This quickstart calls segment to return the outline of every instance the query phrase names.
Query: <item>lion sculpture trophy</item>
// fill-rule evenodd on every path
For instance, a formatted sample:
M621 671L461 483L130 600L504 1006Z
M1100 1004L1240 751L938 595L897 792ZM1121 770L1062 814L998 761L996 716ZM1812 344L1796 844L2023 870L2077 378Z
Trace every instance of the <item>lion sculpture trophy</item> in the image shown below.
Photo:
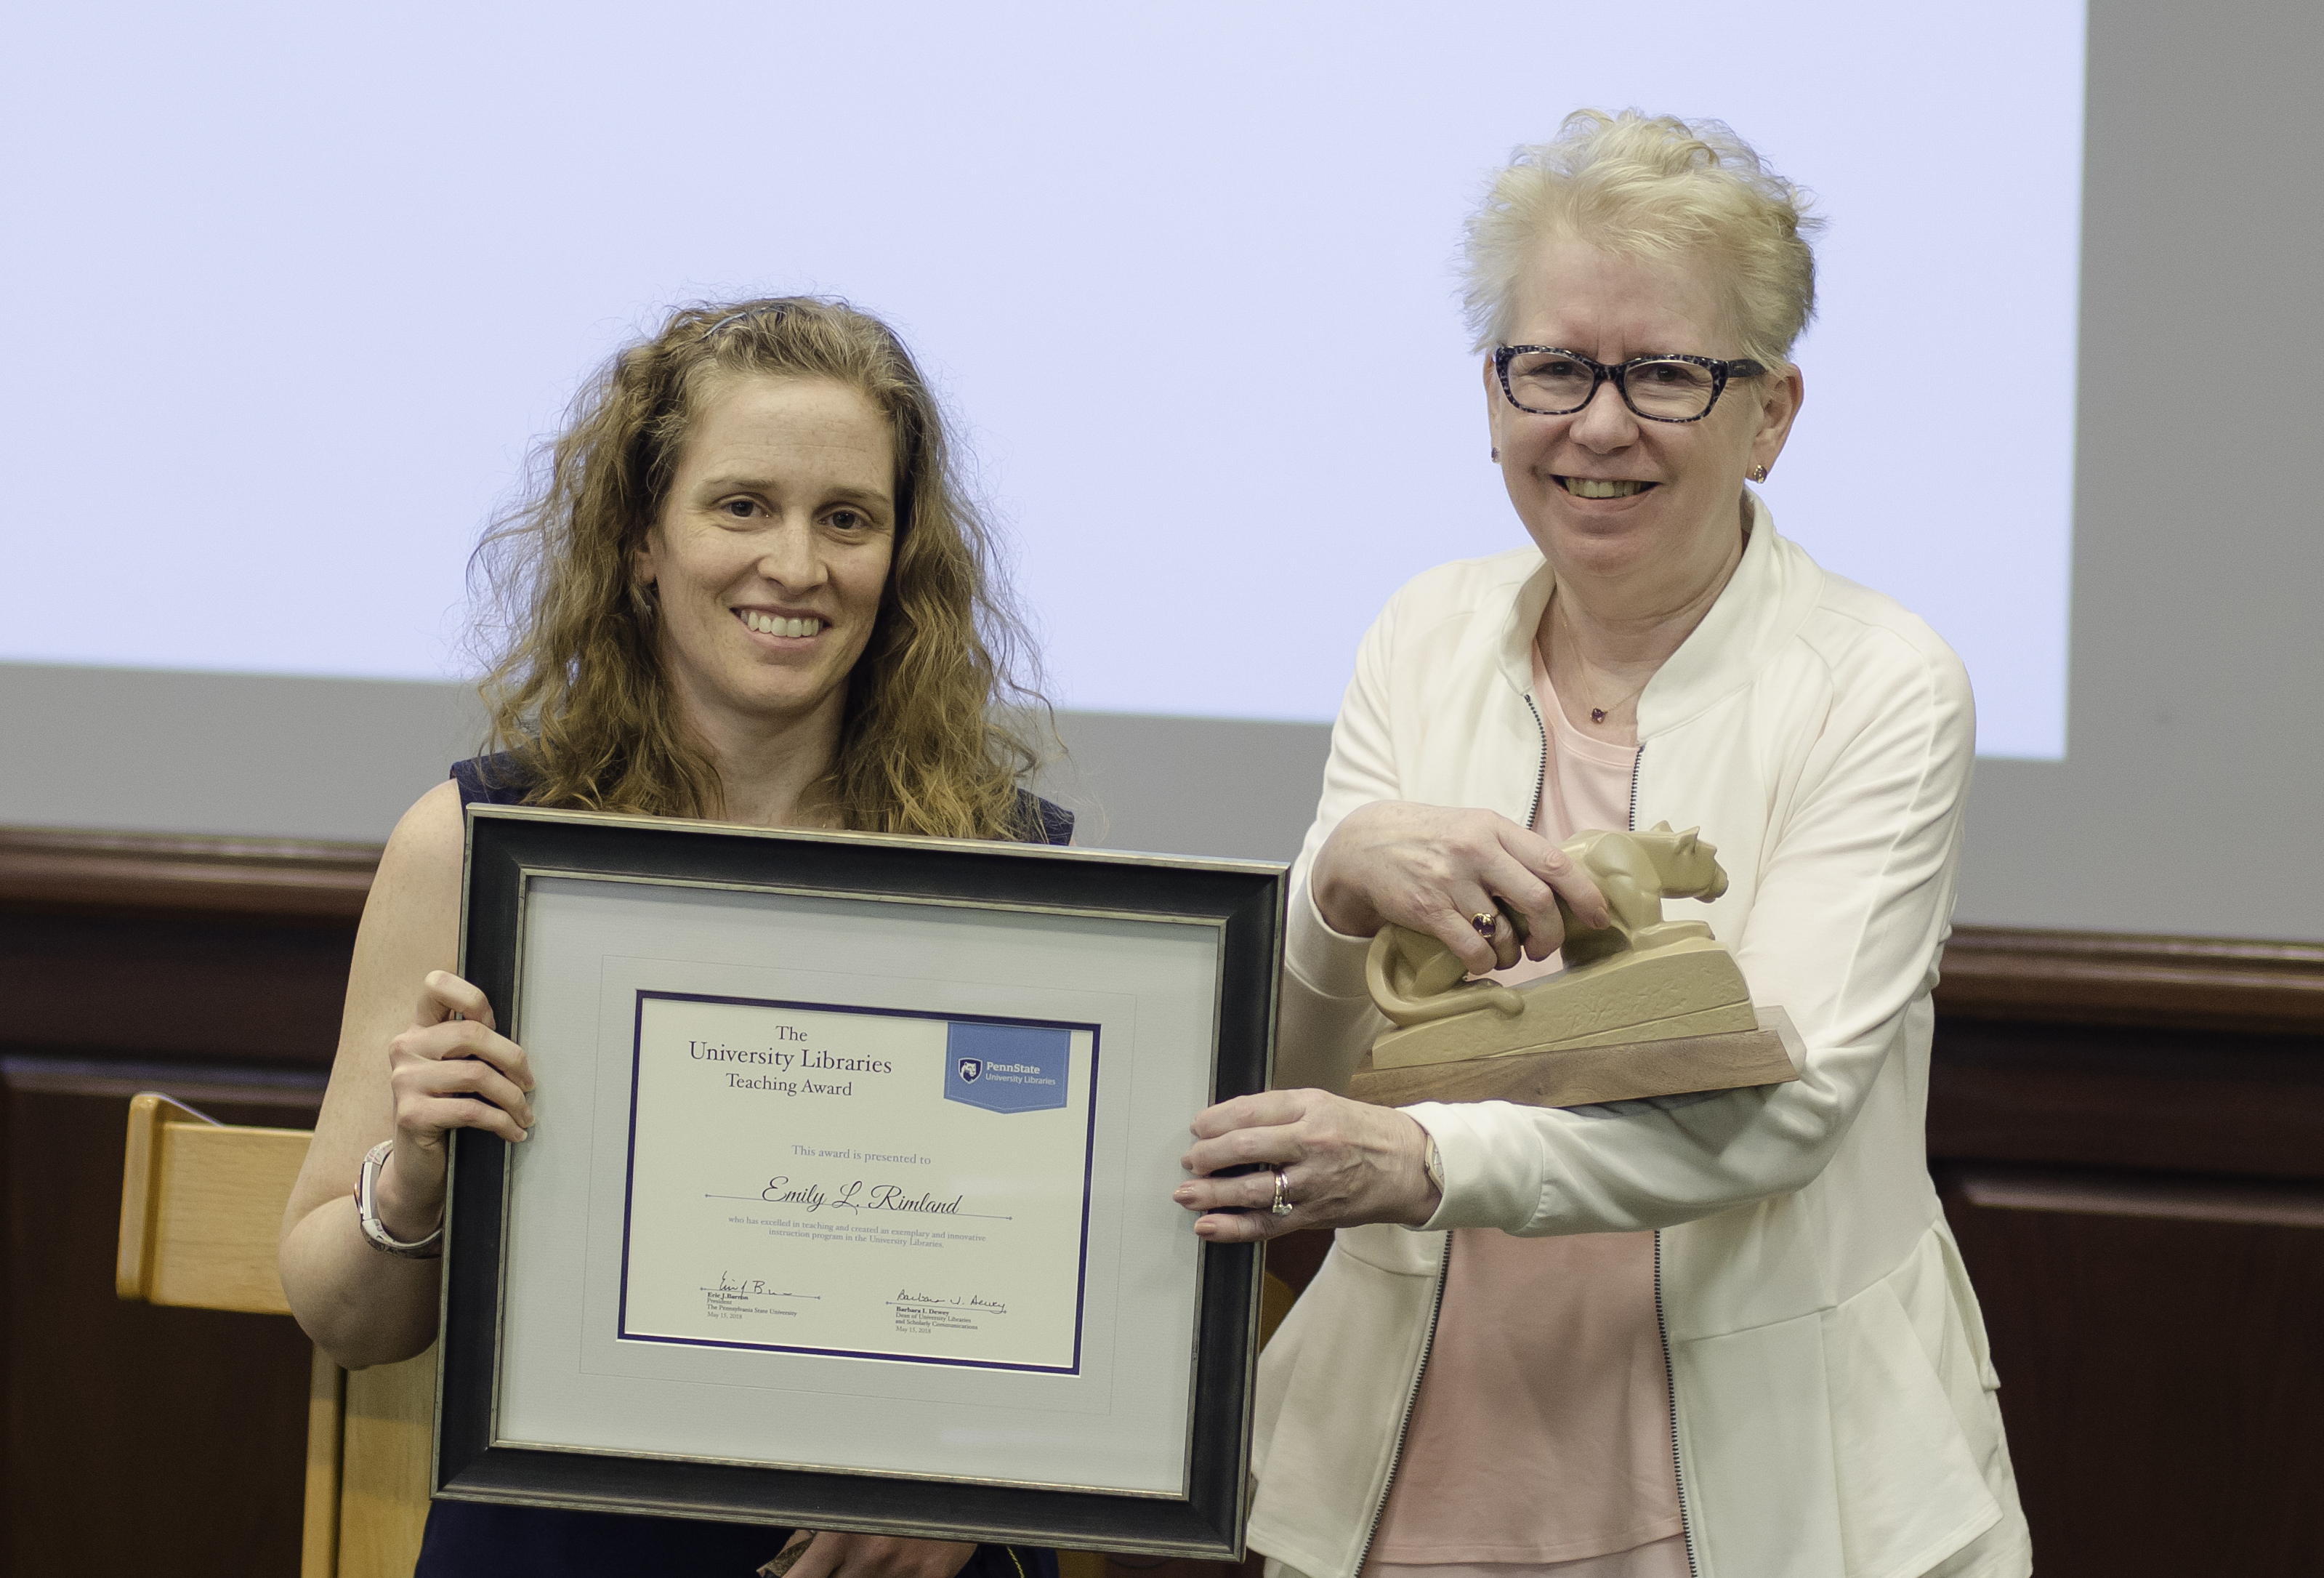
M1666 897L1717 898L1727 890L1727 876L1696 828L1674 833L1666 823L1643 832L1584 831L1560 846L1593 878L1608 902L1612 922L1602 929L1583 927L1560 896L1559 909L1566 927L1562 971L1514 988L1467 977L1466 966L1438 939L1393 925L1381 927L1367 958L1367 983L1375 1004L1395 1027L1374 1042L1370 1066L1386 1070L1528 1054L1723 1036L1761 1029L1745 982L1732 956L1702 921L1665 919L1661 901Z

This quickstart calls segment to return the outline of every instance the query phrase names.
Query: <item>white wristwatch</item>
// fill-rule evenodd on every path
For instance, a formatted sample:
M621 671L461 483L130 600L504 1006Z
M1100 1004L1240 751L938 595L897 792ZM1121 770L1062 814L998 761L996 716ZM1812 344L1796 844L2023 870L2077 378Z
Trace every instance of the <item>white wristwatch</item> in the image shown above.
M1425 1143L1423 1167L1426 1176L1442 1197L1446 1188L1445 1175L1440 1151L1433 1134L1424 1130Z
M388 1232L376 1213L375 1192L377 1176L392 1150L392 1139L377 1143L366 1155L360 1169L355 1192L360 1232L373 1247L398 1256L418 1259L439 1258L442 1252L443 1226L440 1219L435 1230L420 1241L400 1241Z

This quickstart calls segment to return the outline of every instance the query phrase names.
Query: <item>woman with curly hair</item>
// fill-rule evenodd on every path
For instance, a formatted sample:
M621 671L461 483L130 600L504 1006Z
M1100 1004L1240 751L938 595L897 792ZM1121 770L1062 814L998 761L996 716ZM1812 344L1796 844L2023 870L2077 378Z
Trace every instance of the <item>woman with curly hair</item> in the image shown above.
M483 684L496 752L461 763L403 817L386 846L359 930L337 1061L314 1139L284 1221L280 1272L295 1315L320 1346L350 1369L398 1361L422 1352L435 1338L448 1134L465 1126L521 1143L531 1126L535 1075L521 1048L499 1034L484 994L456 975L466 804L519 803L787 826L1065 843L1073 818L1019 787L1036 757L998 704L1036 698L1010 678L1022 639L996 584L986 531L959 485L936 401L902 344L878 320L835 301L791 298L678 310L654 338L621 352L581 398L530 500L488 535L478 559L508 611L498 660ZM788 1543L784 1533L755 1527L437 1501L417 1571L423 1574L752 1573ZM1049 1553L823 1533L798 1558L793 1578L950 1578L972 1564L1000 1578L1055 1574ZM350 1187L376 1149L375 1223L360 1221Z

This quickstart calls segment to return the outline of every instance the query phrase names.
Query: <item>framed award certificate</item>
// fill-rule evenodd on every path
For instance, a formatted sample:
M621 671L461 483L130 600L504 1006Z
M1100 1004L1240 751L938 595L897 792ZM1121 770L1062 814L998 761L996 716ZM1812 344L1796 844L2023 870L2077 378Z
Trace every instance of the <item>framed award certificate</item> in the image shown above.
M1256 1247L1204 1245L1170 1196L1197 1110L1268 1084L1285 891L1282 866L1014 844L761 830L648 818L483 806L470 807L462 964L534 1066L536 1128L521 1145L457 1130L449 1203L433 1493L453 1499L1231 1559L1242 1550L1259 1278Z

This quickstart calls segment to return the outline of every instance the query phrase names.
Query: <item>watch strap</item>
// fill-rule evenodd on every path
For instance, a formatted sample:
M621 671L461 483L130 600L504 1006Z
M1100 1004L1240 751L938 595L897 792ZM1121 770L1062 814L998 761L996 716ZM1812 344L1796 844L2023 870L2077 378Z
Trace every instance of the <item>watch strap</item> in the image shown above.
M393 1142L392 1139L374 1145L363 1160L355 1192L358 1225L365 1240L375 1249L401 1257L416 1259L438 1259L442 1254L443 1227L441 1220L432 1232L416 1241L395 1239L383 1225L376 1211L375 1192L377 1177L391 1152Z

